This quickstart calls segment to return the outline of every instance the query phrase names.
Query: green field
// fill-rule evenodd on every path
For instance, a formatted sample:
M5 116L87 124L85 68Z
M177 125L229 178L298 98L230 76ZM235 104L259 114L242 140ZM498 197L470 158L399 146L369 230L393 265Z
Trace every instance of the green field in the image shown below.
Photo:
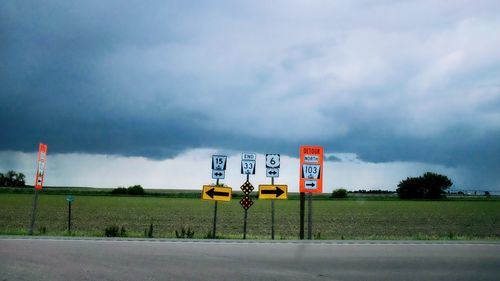
M435 201L369 200L358 198L349 200L314 200L313 205L313 233L316 239L500 239L500 200L461 201L457 200ZM84 236L102 236L106 227L114 224L125 227L129 236L144 237L144 231L152 222L154 226L154 237L175 237L175 230L180 230L184 227L195 231L195 238L203 238L211 231L212 226L214 202L188 198L138 197L100 196L75 196L72 211L72 223L73 235ZM33 196L29 194L5 194L0 194L0 234L26 234L29 225ZM39 234L45 228L45 235L66 235L67 219L67 204L65 195L52 195L40 194L38 217L35 228L35 234ZM217 234L223 238L242 238L243 210L236 199L229 202L218 202L218 215ZM299 200L289 200L276 202L276 239L298 239L299 225ZM271 226L270 201L257 200L248 213L248 237L258 239L270 239Z

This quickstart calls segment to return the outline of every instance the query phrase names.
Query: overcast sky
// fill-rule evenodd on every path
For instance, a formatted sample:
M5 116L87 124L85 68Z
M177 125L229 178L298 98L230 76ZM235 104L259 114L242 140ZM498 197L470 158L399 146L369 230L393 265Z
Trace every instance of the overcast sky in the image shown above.
M239 175L239 152L282 153L285 160L282 181L297 189L299 145L322 145L329 156L326 191L336 187L394 189L400 180L429 170L448 174L458 188L500 190L500 9L500 1L145 1L7 1L0 2L0 172L15 168L32 177L39 141L49 144L46 183L51 185L110 186L140 184L150 187L175 188L201 188L200 183L210 183L210 154L225 153L230 156L227 181L236 187L244 177ZM264 181L263 161L259 178Z

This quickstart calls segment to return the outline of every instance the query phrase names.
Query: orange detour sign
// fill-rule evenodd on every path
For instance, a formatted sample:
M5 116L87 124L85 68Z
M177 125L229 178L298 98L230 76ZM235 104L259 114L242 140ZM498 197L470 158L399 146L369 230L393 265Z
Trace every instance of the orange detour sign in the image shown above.
M322 193L323 166L323 148L318 146L300 146L300 192L315 193Z
M47 145L42 143L41 142L39 146L38 159L38 167L36 177L35 188L38 190L42 189L43 185L45 168L46 164L47 150Z

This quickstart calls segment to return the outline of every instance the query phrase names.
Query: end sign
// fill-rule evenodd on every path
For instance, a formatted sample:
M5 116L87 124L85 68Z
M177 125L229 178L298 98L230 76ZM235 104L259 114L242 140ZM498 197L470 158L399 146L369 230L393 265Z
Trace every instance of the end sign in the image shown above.
M300 192L315 193L322 193L323 166L323 148L318 146L300 146Z

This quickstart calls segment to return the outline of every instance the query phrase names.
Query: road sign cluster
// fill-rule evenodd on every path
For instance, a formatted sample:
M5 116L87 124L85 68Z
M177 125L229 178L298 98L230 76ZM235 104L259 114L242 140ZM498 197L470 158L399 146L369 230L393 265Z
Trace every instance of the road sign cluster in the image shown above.
M323 160L323 151L322 147L301 146L300 157L300 191L309 193L322 192ZM223 155L212 155L212 178L217 180L216 185L203 185L202 200L208 200L215 201L214 208L214 220L212 236L216 237L217 201L230 201L232 197L232 188L219 185L219 180L225 178L225 173L227 165L227 156ZM280 171L280 154L266 154L266 177L271 178L271 184L265 184L259 185L259 199L266 200L278 200L288 199L288 185L274 184L274 179L279 177ZM246 180L240 188L244 194L243 198L239 201L244 210L244 216L243 239L246 239L247 219L247 211L254 203L250 196L254 188L249 179L249 175L254 175L256 171L256 153L242 153L240 173L247 176ZM272 239L274 239L274 201L272 201L271 207L272 213Z

